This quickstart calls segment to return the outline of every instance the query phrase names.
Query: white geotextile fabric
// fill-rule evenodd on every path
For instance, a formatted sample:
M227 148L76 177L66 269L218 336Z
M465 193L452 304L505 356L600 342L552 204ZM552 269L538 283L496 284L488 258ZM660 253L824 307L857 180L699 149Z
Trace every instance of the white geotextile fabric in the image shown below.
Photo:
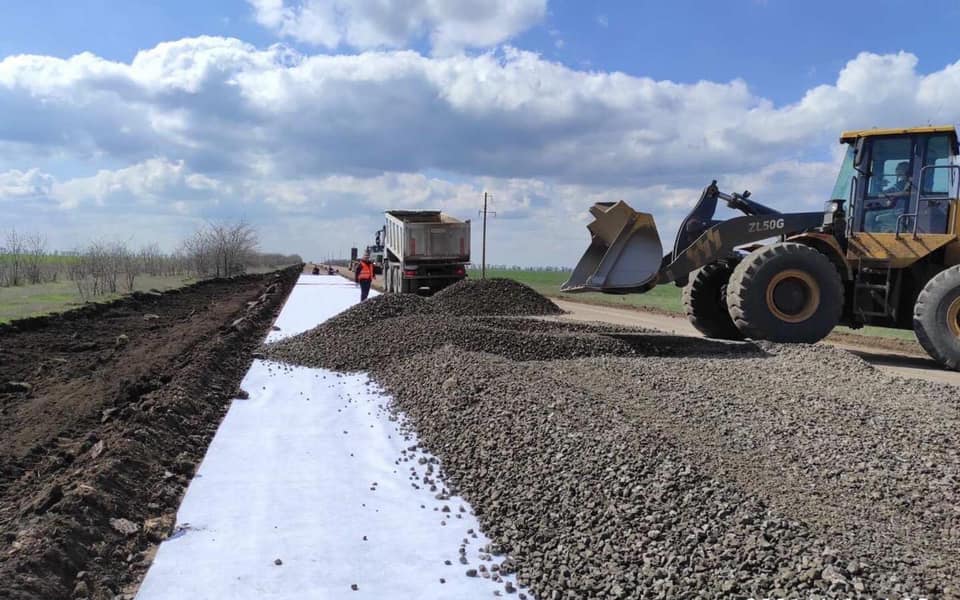
M402 450L415 442L404 439L384 408L388 400L362 375L341 375L324 370L282 366L257 359L241 383L251 398L233 402L190 486L177 515L177 533L161 545L136 598L140 600L267 599L453 599L488 598L503 585L465 575L466 569L479 567L478 550L489 541L481 534L474 540L466 531L480 531L467 503L457 497L441 502L419 482L421 489L412 487L408 472L413 465L422 479L424 467L413 460L396 464ZM359 300L359 290L338 277L302 275L278 319L274 338L306 330ZM458 547L468 537L468 566L459 563ZM449 504L452 513L441 512Z

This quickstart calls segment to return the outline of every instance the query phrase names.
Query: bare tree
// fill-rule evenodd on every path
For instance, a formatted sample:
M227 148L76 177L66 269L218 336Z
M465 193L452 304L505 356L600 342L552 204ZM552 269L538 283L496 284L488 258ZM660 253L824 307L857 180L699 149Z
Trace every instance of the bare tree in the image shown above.
M31 234L26 234L21 237L23 249L23 276L26 283L33 284L38 284L43 282L43 268L47 258L46 239L39 233L33 233Z
M5 248L4 261L6 265L5 274L6 278L4 284L7 286L17 286L22 284L23 280L23 262L24 242L22 236L13 228L7 231L5 238Z
M139 256L130 251L123 245L118 245L116 249L123 276L124 287L127 292L133 292L136 278L140 275L142 266Z
M141 247L138 253L139 264L145 274L152 276L159 276L163 274L164 266L164 256L157 244L154 243Z

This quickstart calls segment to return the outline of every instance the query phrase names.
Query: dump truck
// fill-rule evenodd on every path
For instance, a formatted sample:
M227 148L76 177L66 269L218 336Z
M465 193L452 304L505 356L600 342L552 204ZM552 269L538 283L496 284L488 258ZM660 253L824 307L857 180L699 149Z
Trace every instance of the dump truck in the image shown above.
M434 210L391 210L385 212L386 218L382 237L384 249L383 269L385 291L396 293L415 293L430 295L466 277L466 268L470 261L470 220L462 221L442 212Z
M595 220L588 225L592 242L561 290L568 292L641 293L668 282L683 287L683 306L692 324L707 337L735 340L743 338L813 343L827 336L839 323L856 329L868 325L913 330L921 346L936 360L950 369L960 370L960 228L958 138L954 126L927 126L910 128L845 131L839 139L847 148L832 193L821 212L786 213L752 200L749 193L724 193L712 182L683 221L670 251L664 254L652 214L635 211L624 202L595 204L590 210ZM724 220L714 219L719 200L745 215Z

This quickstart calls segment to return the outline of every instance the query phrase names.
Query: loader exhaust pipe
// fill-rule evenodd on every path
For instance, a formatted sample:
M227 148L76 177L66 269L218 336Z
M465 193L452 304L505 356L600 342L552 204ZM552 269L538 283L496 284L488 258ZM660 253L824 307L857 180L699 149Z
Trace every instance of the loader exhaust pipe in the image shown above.
M652 215L635 211L622 201L614 203L597 203L589 209L595 220L587 226L591 234L591 244L572 272L569 280L560 287L562 292L584 292L591 291L619 294L643 292L655 287L662 260L662 246Z

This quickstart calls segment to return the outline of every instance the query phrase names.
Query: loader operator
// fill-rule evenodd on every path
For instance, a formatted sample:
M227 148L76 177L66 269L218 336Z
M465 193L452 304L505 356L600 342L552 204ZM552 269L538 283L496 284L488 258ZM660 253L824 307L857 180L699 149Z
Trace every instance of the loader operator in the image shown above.
M364 253L355 270L355 280L360 287L361 291L361 302L366 300L368 296L372 282L375 278L374 265L370 261L370 257L369 253Z
M895 231L899 217L906 213L909 203L911 182L910 177L910 161L903 161L898 163L895 169L896 182L882 190L880 196L882 200L868 203L866 207L868 212L868 218L865 224L865 231L878 233Z

